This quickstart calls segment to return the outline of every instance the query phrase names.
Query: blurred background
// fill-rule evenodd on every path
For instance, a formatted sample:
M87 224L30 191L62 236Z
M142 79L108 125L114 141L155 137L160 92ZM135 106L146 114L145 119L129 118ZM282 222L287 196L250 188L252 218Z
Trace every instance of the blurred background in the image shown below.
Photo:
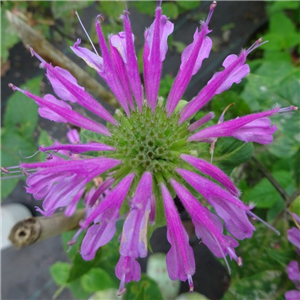
M105 17L103 28L106 35L123 31L120 17L124 9L124 2L117 1L1 1L1 118L1 167L18 165L22 161L35 161L46 160L40 152L30 159L23 158L34 154L40 144L49 145L56 139L66 143L67 126L62 123L55 123L39 117L36 103L19 93L13 93L7 84L12 83L41 96L53 92L36 58L32 57L22 41L31 46L46 60L67 69L84 83L87 90L113 114L116 106L105 82L68 48L80 38L84 47L92 48L79 23L75 13L77 11L94 44L98 44L94 24L95 16L100 13ZM299 114L273 117L278 129L272 144L265 146L254 145L253 158L232 170L231 176L242 191L242 200L256 203L255 213L277 228L282 234L278 237L261 224L255 223L257 230L252 239L241 241L238 254L243 257L244 265L240 269L231 261L232 275L228 274L223 261L215 258L205 246L198 241L190 230L190 241L196 256L197 270L194 278L195 290L209 299L282 299L286 290L294 288L286 274L286 267L290 260L299 259L293 246L287 242L286 231L292 223L287 210L299 213L300 149ZM261 36L270 41L249 55L251 74L238 85L215 97L195 118L199 118L207 111L214 111L217 119L229 104L236 103L226 113L226 119L272 108L278 104L283 107L293 105L299 106L299 1L270 2L254 1L219 1L209 26L212 31L209 35L213 41L213 48L209 58L204 61L201 69L192 79L184 95L185 100L191 100L222 65L223 60L230 54L239 54L242 48L248 48ZM78 256L76 247L67 254L65 243L73 236L73 232L45 240L18 250L6 244L6 237L2 234L1 264L2 282L2 299L86 299L95 292L119 287L113 269L115 257L109 258L102 253L99 259L87 266ZM166 98L179 68L182 50L192 42L192 37L200 21L206 19L211 1L163 1L163 11L175 25L174 32L168 41L169 49L163 67L160 95ZM152 23L156 1L127 1L141 73L144 30ZM30 215L37 216L36 207L42 204L24 191L25 177L2 180L1 194L3 208L12 203L20 203L27 208ZM151 240L153 252L167 253L169 247L163 227L155 232ZM172 300L174 295L166 296L153 281L145 277L146 288L158 294L150 294L144 299L160 299L160 293ZM136 282L129 286L125 299L135 299ZM178 284L177 293L188 292L187 283ZM189 217L181 210L181 217L188 229L190 225ZM106 250L116 251L118 242L116 237ZM146 272L148 258L140 261L142 268ZM101 265L108 272L104 275L98 269ZM4 233L7 226L3 222L2 227ZM81 68L75 69L72 61ZM107 283L99 286L100 281Z

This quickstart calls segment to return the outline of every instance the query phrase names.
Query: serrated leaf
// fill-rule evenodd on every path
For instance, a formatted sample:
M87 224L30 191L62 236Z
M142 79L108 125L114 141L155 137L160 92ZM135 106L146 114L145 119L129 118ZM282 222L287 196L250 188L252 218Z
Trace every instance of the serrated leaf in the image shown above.
M176 5L180 6L180 8L181 8L185 11L196 9L200 5L200 1L176 1Z
M144 274L142 274L141 277L140 281L138 282L131 281L127 286L127 291L125 295L124 296L124 300L133 300L131 299L139 300L143 299L144 300L163 300L162 294L161 293L156 282ZM141 289L144 289L144 293L142 293L141 294ZM143 294L143 298L139 298L142 294Z
M69 263L61 262L56 262L55 264L50 267L50 272L53 279L58 285L66 285L67 283L68 278L71 266Z
M81 280L83 288L88 292L93 292L105 290L112 288L116 288L117 287L113 281L112 280L110 276L104 269L98 268L92 268L89 272L84 275L83 276Z
M16 132L26 139L32 139L32 135L36 127L38 119L38 107L36 103L25 95L19 92L15 92L8 99L5 111L4 118L4 126ZM29 90L32 94L39 94L40 88L40 83L43 77L39 76L26 82L26 84L22 85L21 88Z

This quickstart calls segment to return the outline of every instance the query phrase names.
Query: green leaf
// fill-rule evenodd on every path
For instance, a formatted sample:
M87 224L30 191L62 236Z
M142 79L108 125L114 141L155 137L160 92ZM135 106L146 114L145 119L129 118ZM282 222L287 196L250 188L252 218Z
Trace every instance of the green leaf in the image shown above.
M92 268L87 274L83 275L82 279L81 280L83 288L88 292L93 292L105 290L112 288L116 288L115 284L112 280L109 274L104 270L100 268Z
M90 293L86 292L83 287L81 281L81 279L77 279L77 280L72 281L68 286L70 289L75 298L79 300L85 299L89 299L89 297Z
M250 190L246 191L243 198L247 202L254 202L257 208L270 208L282 199L280 195L274 187L267 178L264 178ZM286 171L277 171L272 174L273 176L283 188L287 189L291 185L292 180L290 172Z
M279 10L292 9L296 9L300 7L300 2L296 1L274 1L271 6L270 10L271 14Z
M100 291L99 291L90 296L88 300L120 300L120 297L118 295L118 290L116 289L108 289L110 290Z
M89 261L85 261L82 257L81 255L77 250L77 252L73 258L72 264L67 282L69 283L83 276L91 270L99 261L102 254L102 249L100 248L97 252L94 259Z
M172 40L172 45L180 55L185 49L186 48L186 44L180 41L178 41Z
M51 7L54 18L57 18L70 17L70 15L74 13L74 11L90 6L94 1L90 1L84 0L86 1L52 1L51 3Z
M139 300L163 300L162 294L161 293L157 285L154 280L150 279L149 277L144 274L143 273L139 282L133 282L135 281L130 282L127 286L127 291L125 295L124 296L124 300L134 300L132 299ZM144 292L142 291L140 290L144 290ZM144 296L141 298L139 297Z
M8 59L9 53L9 49L14 46L14 45L20 41L20 39L16 31L10 24L6 17L6 12L10 7L10 5L8 1L1 3L1 61L4 62Z
M264 35L264 39L272 41L271 43L267 43L263 45L263 49L275 50L279 51L283 49L283 50L287 50L295 45L299 44L299 33L296 32L295 26L291 19L287 17L284 12L279 11L274 13L270 16L270 24L269 33Z
M176 1L175 3L181 8L185 11L192 10L198 8L200 4L200 1Z
M288 62L279 62L264 62L261 67L257 69L256 74L249 74L248 81L242 94L243 99L246 101L253 111L266 110L271 109L277 102L283 107L287 107L292 105L299 106L299 97L298 97L300 88L299 69L294 67ZM270 152L278 157L292 157L299 149L299 142L300 138L299 129L299 113L295 112L290 115L283 115L272 118L277 126L277 130L274 135L274 141L267 147Z
M285 269L291 260L291 257L293 257L294 251L292 248L290 251L283 251L280 249L276 249L268 248L270 249L266 249L266 251L271 258L274 259L275 262L278 263Z
M292 104L297 105L298 101L295 92L299 86L299 79L294 77L300 72L288 62L277 61L276 63L272 62L264 62L255 74L249 74L247 77L247 82L244 90L241 95L242 97L253 111L256 111L264 109L270 109L277 103L283 106L288 106ZM284 86L292 80L291 91L290 91ZM282 94L282 90L284 90L285 94ZM292 95L292 99L288 97Z
M71 266L69 263L61 262L56 262L55 264L50 267L50 272L53 279L58 285L66 285L67 283L68 278Z
M261 299L274 299L279 285L280 284L282 272L274 270L268 270L263 272L262 272L250 277L243 278L234 282L226 293L222 299L227 300L238 300Z
M296 213L298 215L300 215L300 196L298 196L292 203L290 207L291 212Z
M135 6L135 7L138 11L142 13L150 16L154 16L154 14L156 6L156 1L130 1L129 3Z
M38 107L36 103L25 95L19 92L15 92L8 100L4 116L4 126L16 132L26 139L31 138L36 126L38 119ZM43 77L39 76L26 82L26 84L21 86L22 89L28 89L31 93L35 94L39 94L40 88L40 84Z
M230 175L233 169L239 165L247 161L251 158L253 151L253 147L252 143L246 143L231 137L224 138L220 138L217 140L213 156L213 164L216 165L223 170L226 174ZM209 146L203 143L204 144L199 144L199 157L203 158L209 161L211 157L209 151Z
M176 4L171 2L163 2L162 5L162 10L165 12L167 12L169 18L174 19L178 18L179 12L178 8Z
M53 144L53 140L50 137L49 133L45 130L41 130L43 129L39 130L40 134L39 133L38 145L42 145L46 147L49 146L50 146ZM45 161L47 159L48 155L47 153L41 152L39 153L39 157L41 161Z
M2 166L5 167L20 165L19 164L22 159L19 152L20 150L23 156L29 156L36 152L36 149L33 143L33 141L31 142L22 137L13 131L9 131L2 132L1 141L1 156ZM25 179L26 176L14 179L8 179L2 182L1 194L2 198L7 197L12 191L17 183L21 179ZM34 158L26 160L28 162L34 160Z
M294 156L299 150L299 142L300 138L299 125L299 112L295 112L291 115L282 116L275 118L273 118L277 127L277 131L274 134L274 139L272 143L268 147L268 151L279 158L285 158Z
M104 16L106 17L113 18L111 17L119 18L121 14L123 14L124 9L124 5L120 5L120 4L117 0L116 2L112 1L101 1L99 4L99 9Z
M68 251L69 247L67 244L74 236L78 230L73 230L71 231L65 232L61 235L62 239L62 243L64 250L72 260L74 260L80 248L81 243L84 237L84 233L81 233L77 238L77 242L74 244L70 250L71 251Z

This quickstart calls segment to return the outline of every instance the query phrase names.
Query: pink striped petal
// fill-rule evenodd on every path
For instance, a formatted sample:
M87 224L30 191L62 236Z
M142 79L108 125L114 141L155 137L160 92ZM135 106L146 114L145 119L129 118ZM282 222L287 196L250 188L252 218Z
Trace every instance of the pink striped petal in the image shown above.
M166 258L168 272L171 280L175 280L179 279L183 281L189 280L190 287L190 291L193 291L193 284L191 276L195 273L195 263L193 250L189 244L189 237L182 224L176 208L172 198L169 192L163 183L161 185L162 193L164 204L167 223L167 238L171 246Z
M239 134L241 129L245 131L253 132L259 133L256 128L257 122L253 124L254 127L251 126L251 122L256 121L263 118L263 127L258 129L263 129L263 134L271 135L274 131L274 127L269 128L264 126L266 125L265 117L271 116L280 111L279 107L265 112L256 113L241 117L208 127L196 133L188 138L188 141L200 141L203 139L221 137L227 137L236 135L237 138L244 140L250 137L248 136L244 138ZM249 125L245 127L245 125Z
M181 154L180 157L192 165L203 173L211 177L220 183L231 193L235 196L238 197L240 196L240 192L235 186L229 177L221 170L217 167L205 161L195 157L183 154Z
M39 147L40 151L45 152L51 150L55 151L66 150L76 154L91 151L115 151L116 149L110 146L101 143L93 142L92 143L80 144L65 144L57 145L46 147L41 146Z

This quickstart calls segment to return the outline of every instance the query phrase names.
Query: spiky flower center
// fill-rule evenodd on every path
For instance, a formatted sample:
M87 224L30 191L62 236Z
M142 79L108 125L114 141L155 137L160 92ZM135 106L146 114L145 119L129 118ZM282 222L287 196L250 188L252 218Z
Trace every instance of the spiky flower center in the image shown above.
M194 145L186 141L189 135L188 126L188 121L178 126L179 117L176 113L168 117L164 107L158 106L154 113L146 105L141 112L137 110L132 112L129 118L121 113L118 113L115 117L120 125L119 127L111 125L109 128L113 136L105 138L105 143L117 149L115 152L106 153L111 157L120 159L124 162L115 168L113 176L117 181L130 173L135 173L137 183L144 172L149 171L158 184L162 182L167 183L171 177L177 177L175 170L176 167L182 166L183 162L179 156L183 153L187 153L194 148Z

